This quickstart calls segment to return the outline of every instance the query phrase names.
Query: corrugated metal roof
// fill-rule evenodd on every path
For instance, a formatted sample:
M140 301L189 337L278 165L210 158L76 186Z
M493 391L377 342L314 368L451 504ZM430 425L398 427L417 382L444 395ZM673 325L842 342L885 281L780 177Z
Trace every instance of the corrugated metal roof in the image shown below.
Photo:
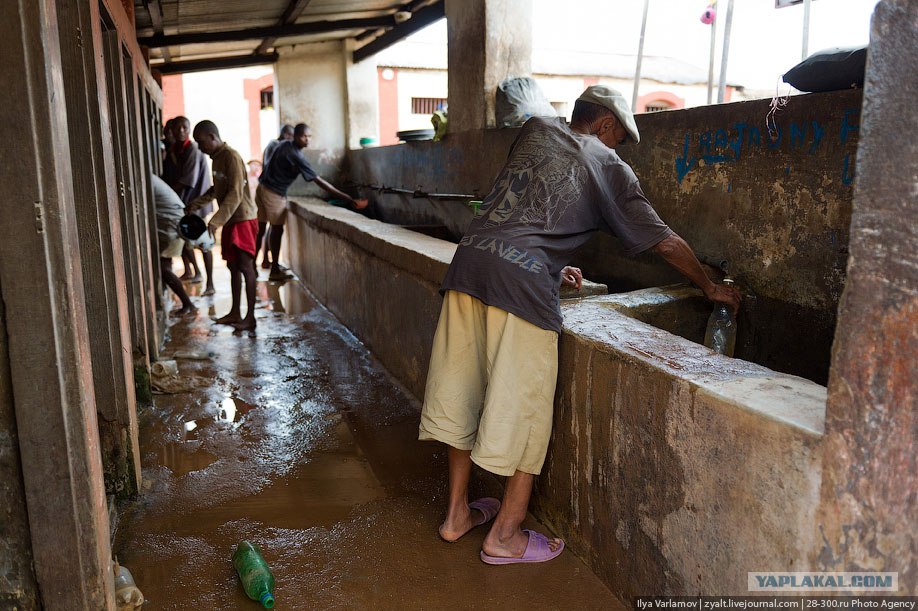
M385 19L407 8L415 11L444 0L146 0L134 0L136 25L138 38L149 42L151 63L154 68L165 61L179 62L237 55L243 57L281 46L342 39L380 30L379 25L369 27L362 23L348 29L318 32L286 32L280 36L251 37L246 40L221 40L213 42L202 41L200 35L219 33L235 34L251 29L347 20ZM170 36L190 36L193 40L170 40ZM288 17L295 8L296 16L292 19ZM392 17L391 26L397 25Z

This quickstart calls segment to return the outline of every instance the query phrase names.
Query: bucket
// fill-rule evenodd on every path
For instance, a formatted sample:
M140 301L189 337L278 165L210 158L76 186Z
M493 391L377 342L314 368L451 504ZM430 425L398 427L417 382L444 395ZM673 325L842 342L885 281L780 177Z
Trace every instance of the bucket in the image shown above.
M200 217L192 214L189 214L182 217L179 222L179 233L189 246L193 248L198 248L204 251L209 251L214 245L214 240L208 231L206 222Z

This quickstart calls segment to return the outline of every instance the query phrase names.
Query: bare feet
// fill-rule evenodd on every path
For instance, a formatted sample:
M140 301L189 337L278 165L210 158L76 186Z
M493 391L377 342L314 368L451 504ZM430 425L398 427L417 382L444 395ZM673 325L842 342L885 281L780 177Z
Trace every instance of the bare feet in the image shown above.
M500 508L500 501L493 498L485 498L477 500L458 510L452 515L448 515L438 530L440 537L447 542L454 542L476 527L485 524L496 516Z
M521 558L525 553L529 540L529 536L521 530L517 529L508 537L499 537L493 527L482 544L482 551L489 556L499 558ZM563 543L561 539L557 538L548 538L548 545L551 552L555 552Z
M199 274L195 274L189 281L193 284L197 284L202 282L203 280L202 276Z
M264 269L271 269L272 265L272 263L266 258L262 260L261 264L261 268Z
M181 280L189 280L193 278L194 274L190 270L186 270L179 278Z
M202 294L202 296L211 296L215 294L215 289L213 285L208 285L205 290Z
M248 318L232 324L233 328L238 332L247 331L254 331L256 328L256 322L254 318L248 319Z
M238 323L242 322L242 318L237 314L230 313L220 318L213 320L214 324L229 325L234 325Z

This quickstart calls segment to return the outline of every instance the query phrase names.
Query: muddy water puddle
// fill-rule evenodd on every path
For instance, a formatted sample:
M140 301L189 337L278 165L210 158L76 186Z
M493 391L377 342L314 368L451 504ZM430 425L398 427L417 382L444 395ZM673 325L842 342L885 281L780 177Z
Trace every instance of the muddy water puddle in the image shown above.
M202 448L201 441L208 428L215 424L235 425L239 423L247 413L253 410L255 406L236 397L227 397L217 407L214 414L184 421L179 432L180 441L167 441L157 448L155 453L158 464L167 468L174 476L181 476L205 469L217 461L219 456Z
M277 609L468 609L501 606L510 609L618 609L618 602L572 553L548 565L498 574L477 558L486 529L477 528L456 544L444 544L436 535L446 497L445 452L435 444L417 442L418 403L393 383L357 340L296 284L259 284L258 334L241 338L211 324L205 315L173 325L168 350L214 352L210 360L180 362L180 371L213 381L211 386L192 393L159 396L141 421L141 452L145 482L142 496L123 511L114 551L131 571L148 601L143 609L258 609L244 596L230 563L233 547L241 538L258 542L277 579ZM493 483L474 477L473 495L495 494ZM217 314L226 312L227 296L223 291L211 301ZM203 312L209 303L200 298L197 305ZM218 292L229 285L217 278Z

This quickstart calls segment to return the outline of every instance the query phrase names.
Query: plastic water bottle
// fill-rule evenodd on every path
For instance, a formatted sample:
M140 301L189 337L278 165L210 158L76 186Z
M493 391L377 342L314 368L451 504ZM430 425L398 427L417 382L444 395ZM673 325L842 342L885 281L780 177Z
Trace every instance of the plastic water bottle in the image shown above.
M144 596L136 585L133 576L127 568L115 562L113 566L116 602L118 606L118 611L132 611L141 609L144 603Z
M736 339L736 321L727 305L720 302L709 317L705 336L704 345L718 353L733 357ZM724 284L728 286L733 286L733 280L725 277Z
M260 602L264 608L270 609L274 607L275 602L273 594L275 583L274 577L256 545L244 540L239 543L233 555L233 565L239 576L246 594L250 599Z

